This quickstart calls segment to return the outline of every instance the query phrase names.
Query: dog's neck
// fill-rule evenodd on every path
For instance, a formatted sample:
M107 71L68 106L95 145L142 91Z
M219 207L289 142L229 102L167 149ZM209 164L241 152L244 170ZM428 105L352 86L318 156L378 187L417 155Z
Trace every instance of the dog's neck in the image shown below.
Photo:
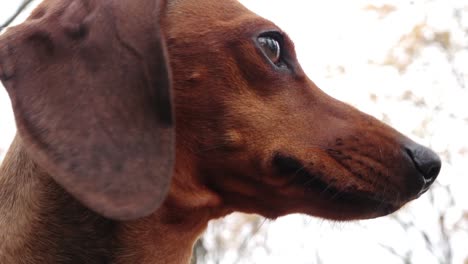
M189 263L193 244L205 228L208 222L213 216L213 210L192 207L196 204L201 205L195 199L193 204L181 208L178 201L170 195L161 208L150 216L139 220L123 223L108 220L85 208L58 185L38 166L31 159L25 151L17 135L0 169L0 230L0 263L140 263L144 264L157 263ZM176 187L171 193L178 191Z

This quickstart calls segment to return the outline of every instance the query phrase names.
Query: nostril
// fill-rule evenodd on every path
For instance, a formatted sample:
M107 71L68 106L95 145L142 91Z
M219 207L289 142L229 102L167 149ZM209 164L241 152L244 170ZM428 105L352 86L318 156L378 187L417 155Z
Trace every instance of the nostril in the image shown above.
M428 167L427 171L424 175L426 180L430 181L432 182L438 175L440 171L441 167L440 161L439 163L435 164L431 165L433 166Z
M411 158L419 172L422 174L426 182L432 183L438 175L440 171L441 167L441 161L438 155L431 150L425 147L417 145L410 148L406 148L407 153Z

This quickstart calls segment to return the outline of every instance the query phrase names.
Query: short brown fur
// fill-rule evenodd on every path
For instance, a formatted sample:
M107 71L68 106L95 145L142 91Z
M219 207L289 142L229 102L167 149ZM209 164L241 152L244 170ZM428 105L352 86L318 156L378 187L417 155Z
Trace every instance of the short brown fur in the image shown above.
M431 169L431 178L422 179L420 164L430 158L437 164L436 156L383 123L323 93L303 72L296 59L292 42L276 25L254 14L233 0L171 1L167 3L145 0L119 1L74 0L65 5L59 0L45 0L26 23L5 33L0 39L0 76L12 99L19 131L0 169L0 263L144 263L189 263L193 244L210 220L238 211L274 218L292 213L303 213L328 219L347 220L377 217L391 213L422 194L435 179L441 164ZM285 67L281 68L268 61L257 42L258 36L272 31L282 36ZM172 110L176 118L175 129L172 123Z

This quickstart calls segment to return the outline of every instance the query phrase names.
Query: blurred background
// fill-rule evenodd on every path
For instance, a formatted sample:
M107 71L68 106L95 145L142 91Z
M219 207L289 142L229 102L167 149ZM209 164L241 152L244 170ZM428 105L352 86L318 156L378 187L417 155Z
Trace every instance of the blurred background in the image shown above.
M211 223L207 231L194 248L194 263L221 264L242 263L367 263L468 264L468 95L468 0L415 0L411 1L371 0L332 0L324 1L308 0L241 0L247 7L281 26L295 42L299 60L310 78L328 93L386 122L417 141L434 149L443 159L442 171L434 187L426 194L397 213L378 219L355 222L334 222L301 215L293 215L273 220L268 220L256 215L235 214ZM4 89L0 86L0 161L4 155L15 133L14 121L9 100ZM32 2L12 24L22 21L38 1L9 0L0 2L0 25L7 23L21 5Z

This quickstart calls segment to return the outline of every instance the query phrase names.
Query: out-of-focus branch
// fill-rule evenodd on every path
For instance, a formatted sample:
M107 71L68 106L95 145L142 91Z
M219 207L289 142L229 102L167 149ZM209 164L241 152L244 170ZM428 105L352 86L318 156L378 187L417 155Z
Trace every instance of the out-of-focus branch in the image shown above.
M35 0L23 0L23 1L14 14L9 18L1 25L0 26L0 31L9 26L22 12L26 9L28 5L34 1Z
M266 218L259 218L257 219L251 223L252 225L252 229L251 233L247 236L245 237L238 250L238 254L237 259L234 263L240 263L248 247L248 243L250 240L250 238L255 236L260 230L267 220Z
M191 264L204 263L208 252L203 243L202 239L198 239L194 246L193 251L191 262Z
M450 236L449 232L446 227L445 220L445 214L439 216L439 225L442 238L443 242L444 241L442 250L443 248L444 260L440 262L442 263L448 263L448 264L452 263L453 255L452 249L450 241Z
M413 253L412 251L408 251L403 255L399 254L395 249L390 246L380 243L379 244L380 246L396 257L400 259L402 263L406 264L410 264L411 262L411 258Z

